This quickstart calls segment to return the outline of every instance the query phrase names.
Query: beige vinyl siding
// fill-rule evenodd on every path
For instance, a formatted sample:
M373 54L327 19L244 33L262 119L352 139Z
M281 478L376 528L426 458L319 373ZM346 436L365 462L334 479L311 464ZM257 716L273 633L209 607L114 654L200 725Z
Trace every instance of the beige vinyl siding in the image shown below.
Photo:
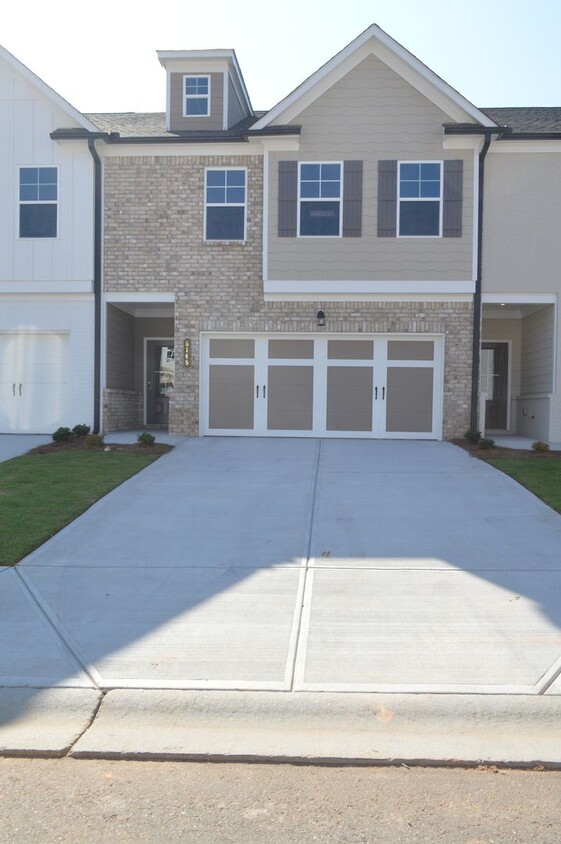
M554 315L554 306L549 306L522 319L522 358L521 381L521 394L528 395L543 393L551 393L553 386Z
M230 75L228 77L228 128L232 127L244 119L246 113L238 97L234 83Z
M442 124L451 119L375 57L371 55L292 121L303 126L299 153L272 153L270 166L269 275L270 280L296 279L357 280L471 280L472 274L473 151L442 151ZM462 238L377 238L378 160L442 160L447 158L464 160L463 233ZM360 160L364 161L362 238L277 238L278 161L288 159L303 161L329 161Z
M224 77L222 73L207 73L203 71L189 71L189 73L172 73L170 81L170 131L177 131L210 131L223 129L224 116L223 111L223 99ZM211 109L209 117L184 117L183 88L183 80L185 75L194 76L210 76Z
M560 186L561 182L561 154L537 153L491 153L487 156L485 168L485 196L483 254L483 281L485 293L500 293L559 292L559 268L561 264L561 239L559 235Z

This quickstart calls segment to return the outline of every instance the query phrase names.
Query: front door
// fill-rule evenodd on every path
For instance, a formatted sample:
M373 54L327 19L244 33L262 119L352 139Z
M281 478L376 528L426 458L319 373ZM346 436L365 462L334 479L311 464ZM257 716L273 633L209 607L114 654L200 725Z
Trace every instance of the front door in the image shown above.
M168 426L169 414L169 397L174 387L174 349L173 340L146 340L146 425Z
M481 363L481 391L487 395L485 410L485 430L507 430L508 388L508 343L501 342L487 342L482 344Z
M271 336L235 337L231 336L203 338L203 356L208 366L203 383L203 434L232 435L415 438L437 439L440 435L441 371L441 342L439 338L363 337L327 336L321 337L277 335Z

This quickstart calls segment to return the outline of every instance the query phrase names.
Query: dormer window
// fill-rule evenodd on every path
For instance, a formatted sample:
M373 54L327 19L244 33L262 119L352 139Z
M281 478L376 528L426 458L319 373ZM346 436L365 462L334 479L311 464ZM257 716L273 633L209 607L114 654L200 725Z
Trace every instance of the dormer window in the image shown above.
M203 117L210 116L210 76L186 75L184 78L184 117Z

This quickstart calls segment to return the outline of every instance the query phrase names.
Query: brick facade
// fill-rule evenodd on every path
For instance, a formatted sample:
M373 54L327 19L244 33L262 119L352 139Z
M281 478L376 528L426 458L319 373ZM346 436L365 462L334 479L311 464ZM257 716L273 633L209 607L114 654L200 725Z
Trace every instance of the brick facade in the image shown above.
M105 288L107 292L132 293L174 292L175 296L175 347L181 350L184 338L192 339L192 367L184 368L178 353L176 367L176 387L170 402L170 431L196 436L199 426L199 335L201 331L258 332L318 332L315 317L319 306L326 310L327 324L321 333L437 333L445 336L444 397L444 437L460 436L469 425L473 304L460 302L264 302L262 278L262 160L260 156L223 156L218 157L168 156L111 157L106 159L105 210ZM203 241L204 190L204 169L210 166L246 166L248 171L247 240L243 243L209 243Z

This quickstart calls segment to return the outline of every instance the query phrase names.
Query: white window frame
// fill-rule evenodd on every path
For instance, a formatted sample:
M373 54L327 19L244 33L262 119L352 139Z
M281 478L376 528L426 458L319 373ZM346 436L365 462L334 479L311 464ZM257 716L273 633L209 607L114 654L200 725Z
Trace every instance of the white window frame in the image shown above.
M397 170L397 209L396 230L398 238L427 239L431 239L442 238L443 224L443 160L399 160ZM440 168L440 190L439 197L400 197L401 169L401 164L438 164ZM400 209L402 201L407 202L431 201L439 203L439 230L438 234L432 235L412 235L400 233Z
M204 207L203 230L203 238L206 243L245 243L247 238L247 216L248 194L248 168L243 166L215 166L205 168L204 179ZM245 182L244 187L245 195L245 199L244 203L207 203L207 173L213 171L243 171L245 175ZM207 207L244 207L243 239L230 239L220 240L207 238Z
M59 212L60 190L60 166L55 164L32 164L17 165L17 182L16 186L17 196L17 201L16 205L17 213L17 224L18 240L28 241L35 240L55 240L59 238ZM30 169L56 169L57 173L57 200L20 200L20 174L22 169ZM29 236L22 236L20 229L20 209L21 205L56 205L56 234L51 237Z
M306 161L298 162L298 177L297 200L297 237L305 239L311 239L316 240L324 238L332 239L342 237L342 218L343 214L342 209L344 184L343 186L344 174L344 170L343 161L322 161ZM302 235L300 232L301 216L301 202L317 202L323 200L328 201L339 202L339 227L338 234L332 235ZM303 165L338 165L340 168L340 195L338 198L332 197L320 198L322 197L301 197L301 170Z
M192 119L210 117L211 113L211 76L208 74L193 74L184 74L182 83L183 87L182 93L183 95L183 118ZM188 95L186 92L186 79L207 79L208 93L206 94L194 94ZM207 109L206 114L187 114L187 100L206 99L207 101Z

